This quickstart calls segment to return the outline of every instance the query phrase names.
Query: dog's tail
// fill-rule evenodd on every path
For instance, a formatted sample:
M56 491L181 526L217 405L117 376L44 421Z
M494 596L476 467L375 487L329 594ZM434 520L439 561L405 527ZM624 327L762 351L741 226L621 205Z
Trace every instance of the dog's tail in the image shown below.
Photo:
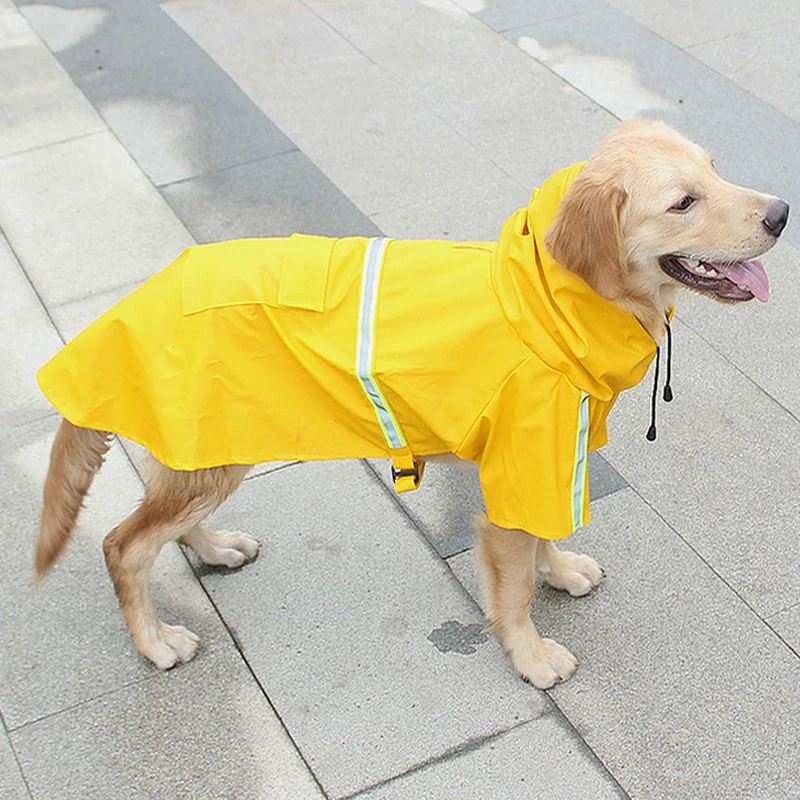
M36 548L34 581L38 582L52 566L63 550L70 538L85 497L97 472L101 467L111 442L111 434L93 429L77 427L64 418L57 432L51 453L50 464L44 487L44 500L39 535Z

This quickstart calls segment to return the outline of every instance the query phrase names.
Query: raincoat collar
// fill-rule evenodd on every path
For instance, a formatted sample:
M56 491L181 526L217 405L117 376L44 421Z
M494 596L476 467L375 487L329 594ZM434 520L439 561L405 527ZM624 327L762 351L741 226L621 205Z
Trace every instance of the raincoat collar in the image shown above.
M586 162L582 162L561 170L547 179L540 189L534 190L529 206L518 211L508 219L501 231L492 268L492 283L506 316L520 338L549 367L564 374L571 383L599 400L609 401L622 391L635 385L642 379L656 352L656 344L635 316L600 296L580 277L562 267L551 257L544 244L546 234L553 222L561 199Z

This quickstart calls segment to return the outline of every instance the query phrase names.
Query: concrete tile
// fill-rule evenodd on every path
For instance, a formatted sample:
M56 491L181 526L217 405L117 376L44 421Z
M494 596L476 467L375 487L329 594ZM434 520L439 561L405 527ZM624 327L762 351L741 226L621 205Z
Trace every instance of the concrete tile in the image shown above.
M798 716L800 701L795 688L800 670L800 660L633 491L624 490L593 504L593 523L562 542L562 548L591 554L604 566L608 575L596 592L585 598L571 598L546 586L538 588L531 615L542 635L551 637L570 649L581 662L576 674L549 694L629 797L653 800L691 800L700 797L792 798L800 787L798 774L781 766L790 763L800 727ZM475 595L479 593L474 550L447 560L460 581Z
M322 800L323 796L247 668L236 655L226 649L196 661L27 726L11 735L35 797L42 800L66 798L132 800L136 798L191 798L195 800L215 800L222 797L249 800Z
M346 4L317 3L314 7L330 24L345 32L349 40L406 88L423 98L430 109L469 142L528 190L559 168L587 157L616 122L550 71L496 35L487 26L449 2L426 3L423 8L395 0L377 5L366 0L356 0ZM463 181L458 192L468 193L471 181ZM547 113L531 113L531 109L547 109ZM579 122L565 125L565 120L578 118ZM476 51L486 55L475 59Z
M270 0L269 24L263 24L263 3L259 0L238 0L236 6L217 0L166 0L160 3L161 9L209 53L209 39L228 40L229 44L239 36L244 46L240 48L225 47L225 71L237 77L248 70L256 70L258 80L279 81L289 84L303 65L317 65L349 59L359 61L362 57L347 40L349 32L334 27L320 12L301 0ZM328 13L344 8L347 3L337 3Z
M462 6L496 31L503 31L552 19L559 18L586 11L594 10L598 4L598 0L569 0L555 4L546 0L478 0L455 0Z
M0 568L0 598L5 622L0 628L0 650L3 654L0 707L9 730L157 674L159 670L137 655L127 631L102 557L101 540L137 503L142 489L126 459L115 445L95 482L74 537L66 552L37 590L31 585L34 547L41 505L41 495L56 418L47 418L4 437L0 468L5 494L0 539L5 557ZM177 546L167 547L155 566L152 597L166 621L184 623L204 639L203 654L233 645Z
M35 380L35 370L50 358L61 347L61 339L4 238L0 233L0 284L3 288L4 301L0 306L0 426L12 428L51 411L51 407L39 390Z
M606 0L609 4L665 39L682 47L750 30L762 24L767 16L770 20L781 19L788 21L796 15L796 7L791 0L770 0L768 16L764 14L749 0L707 0L701 5L685 0L668 4L653 3L646 0Z
M359 461L304 464L247 482L212 518L219 527L246 529L261 536L264 544L257 562L233 577L208 568L199 570L205 587L235 635L248 662L328 796L341 797L401 773L477 738L489 736L538 716L547 708L547 699L514 677L498 644L482 634L484 619L445 567L427 548L402 514Z
M30 34L30 28L19 13L11 0L0 0L0 43L19 37L24 37Z
M115 287L109 290L89 295L80 299L53 306L50 311L52 317L65 341L69 341L73 338L92 322L121 300L142 283L141 279L134 283ZM170 255L165 255L162 266L167 266L170 260Z
M679 322L674 325L673 388L676 400L670 405L659 403L658 441L650 443L643 438L649 423L651 376L647 376L639 386L622 395L609 420L610 443L603 451L604 457L689 545L763 617L779 611L800 595L800 576L794 566L800 561L800 542L795 532L800 505L794 477L800 468L800 424L702 339ZM729 309L733 318L738 310L746 314L746 309Z
M795 417L800 419L800 400L798 396L796 371L797 357L797 342L800 338L800 323L796 311L800 302L800 290L796 278L800 250L787 242L782 241L762 258L771 281L772 295L767 303L751 302L742 307L732 308L710 302L705 298L690 292L683 293L678 304L678 317L701 338L705 346L710 345ZM681 358L680 351L676 349L676 358ZM675 348L684 349L679 341Z
M5 78L0 84L0 157L10 154L104 130L106 126L38 37L33 34L21 16L10 10L0 10L0 72Z
M0 795L6 800L31 800L31 796L28 790L12 750L5 731L0 731Z
M479 186L465 185L461 191L373 215L371 219L386 235L395 238L438 238L459 241L475 240L484 241L496 241L503 223L514 211L528 204L531 191L509 177L498 182Z
M21 7L35 31L49 44L75 83L83 91L147 175L159 185L292 149L292 144L215 63L152 1L130 3L125 0L107 0L101 8L60 8L39 4Z
M454 575L474 601L486 613L485 600L481 586L477 551L473 548L456 554L448 558L447 562Z
M448 558L474 545L474 535L471 522L474 515L485 509L477 469L471 467L432 463L428 463L421 487L417 491L396 495L392 485L390 464L388 460L371 459L369 463L377 476L441 557ZM590 453L589 462L590 497L595 500L629 485L598 453Z
M602 10L515 30L508 36L521 48L621 120L636 116L661 118L701 144L715 156L720 170L730 180L781 196L791 202L800 201L800 176L794 168L794 155L800 148L800 125L659 36L615 10L604 6ZM800 242L800 231L785 234L792 243Z
M626 490L596 503L595 521L569 544L592 553L608 570L608 576L594 596L576 601L552 590L539 592L533 616L542 631L571 649L582 662L576 676L550 693L558 705L631 798L686 800L702 797L788 798L800 794L800 773L785 766L793 762L800 728L800 696L795 689L800 678L800 660L782 642L634 492Z
M51 306L145 279L167 264L193 240L111 133L100 133L69 142L0 159L0 183L5 187L0 196L0 218L7 238L46 305Z
M326 235L376 235L381 231L356 208L304 154L296 151L162 188L164 197L198 242L208 242L242 237L285 236L297 231Z
M608 775L597 759L585 746L577 733L556 713L533 721L484 742L478 742L442 760L358 796L360 800L425 800L473 800L477 797L506 797L518 800L539 800L543 798L589 798L596 800L627 797Z
M169 12L290 138L321 169L360 210L369 215L429 197L457 191L464 183L483 184L503 178L503 172L484 154L471 145L418 94L351 45L348 53L318 62L296 59L291 52L294 39L282 42L280 25L274 33L259 23L263 14L257 2L242 3L222 30L213 26L214 13L195 14L182 3L169 4ZM259 58L267 47L275 60L287 58L283 69ZM227 8L217 0L205 0L203 9ZM323 53L331 52L331 46L323 43Z
M691 54L756 96L794 119L800 122L800 100L797 96L796 87L800 78L800 61L785 56L792 52L800 34L800 24L794 16L777 22L770 15L769 20L771 24L751 30L742 30L720 39L692 46L688 49Z
M768 618L767 622L795 653L800 654L800 599L798 603Z

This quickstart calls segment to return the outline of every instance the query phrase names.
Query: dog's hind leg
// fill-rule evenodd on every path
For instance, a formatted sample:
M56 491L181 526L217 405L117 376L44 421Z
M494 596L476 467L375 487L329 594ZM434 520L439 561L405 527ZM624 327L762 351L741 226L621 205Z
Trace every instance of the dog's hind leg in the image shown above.
M103 547L109 572L113 581L123 615L139 652L162 669L168 669L178 663L192 658L199 643L198 637L184 627L167 625L159 620L152 603L149 587L150 573L157 556L166 542L178 540L198 525L236 489L249 468L239 465L187 472L177 472L157 463L147 482L145 496L140 506L104 539Z
M530 617L530 607L535 591L537 549L541 540L523 531L500 528L489 521L484 513L475 518L475 526L480 536L478 548L488 617L501 640L514 666L526 680L538 688L547 688L568 678L576 669L577 661L571 653L552 640L541 638Z
M536 564L537 572L547 584L556 589L567 591L571 595L575 597L583 596L595 589L605 574L601 566L593 559L586 555L578 555L572 552L559 550L552 541L538 540L538 546L536 556Z

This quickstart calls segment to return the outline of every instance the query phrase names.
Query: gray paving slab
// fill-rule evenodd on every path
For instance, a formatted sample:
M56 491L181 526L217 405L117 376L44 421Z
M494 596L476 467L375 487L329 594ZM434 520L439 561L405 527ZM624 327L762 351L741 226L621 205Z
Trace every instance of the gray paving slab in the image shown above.
M435 463L427 464L423 483L417 491L395 495L392 486L390 464L388 460L372 459L369 463L378 477L441 557L447 558L471 547L475 541L471 521L484 507L477 468ZM590 497L594 500L624 488L629 484L597 453L591 453L589 459Z
M204 800L231 798L246 800L320 800L324 797L244 663L229 650L219 651L155 677L34 723L12 733L12 740L36 800L79 798L83 800L126 800L157 798Z
M0 631L3 676L0 682L0 709L10 730L96 697L130 683L153 677L158 671L135 652L120 612L100 547L102 539L134 506L142 494L139 482L119 448L114 447L92 489L78 527L67 551L38 589L32 586L34 548L41 505L41 494L56 419L52 417L17 429L4 438L0 459L3 485L7 487L0 533L5 558L0 566L0 601L5 613ZM153 585L154 600L165 620L185 624L204 639L204 652L233 647L227 634L177 546L167 547L155 566Z
M359 795L359 800L471 800L477 797L505 797L517 800L543 800L575 798L590 798L596 800L627 797L607 774L592 753L581 742L577 734L558 713L553 713L509 731L484 743L478 743L437 763Z
M790 0L771 0L767 8L755 4L750 0L707 0L699 5L682 0L678 3L653 3L646 0L608 0L609 4L620 10L660 36L682 47L747 31L774 20L790 21L796 17L796 5Z
M800 675L800 660L632 490L624 490L593 504L594 522L562 543L564 548L591 554L604 566L608 575L596 592L585 598L572 598L543 586L537 591L532 616L541 633L567 646L580 660L578 671L567 682L552 689L550 695L632 800L694 800L701 797L789 798L800 793L800 773L793 768L800 727L800 697L795 689ZM471 591L478 591L474 551L448 560L455 573Z
M325 176L305 155L299 152L292 152L171 185L161 190L164 197L198 242L220 241L225 239L289 235L296 231L325 235L376 235L380 232Z
M5 75L0 87L0 156L33 148L103 130L105 126L86 99L70 80L56 60L15 9L0 9L0 74Z
M5 732L0 726L0 795L6 800L32 800L29 792Z
M5 235L44 302L49 307L145 279L178 255L183 248L193 243L189 234L112 134L106 132L0 159L0 217Z
M372 215L371 219L386 235L395 238L440 238L458 241L495 241L504 222L514 211L526 205L530 200L531 187L524 187L512 178L504 178L500 181L438 197Z
M0 42L6 42L13 38L26 35L30 33L30 29L24 19L17 10L12 0L0 0Z
M424 99L434 113L529 191L555 170L588 156L615 121L545 68L506 42L487 26L449 3L427 4L423 9L395 0L378 5L362 0L342 5L315 2L317 12L399 82ZM459 190L469 197L469 180ZM576 124L564 125L564 119L577 119ZM485 57L475 58L475 52L482 52Z
M143 281L139 280L134 283L120 286L59 305L51 307L50 314L61 335L68 342L89 324L140 285ZM176 253L165 251L163 263L154 272L161 267L165 267Z
M62 8L36 3L21 3L21 8L34 29L52 49L74 82L87 96L147 175L158 185L290 150L294 147L217 65L163 12L155 0L132 3L122 0L105 0L99 19L96 8Z
M330 29L322 40L323 53L336 52L334 57L298 63L292 52L294 38L282 42L280 25L274 30L258 24L263 14L257 2L242 3L235 18L225 13L226 24L222 29L215 23L227 6L214 0L191 4L171 3L164 6L180 25L228 72L254 101L337 186L366 215L417 202L425 198L455 192L465 185L481 185L504 178L504 172L486 155L457 132L419 94L351 44L345 54L338 53L342 43L329 46ZM266 47L276 60L287 59L283 68L257 63ZM291 66L291 80L286 80L286 66Z
M774 615L768 618L767 622L795 653L800 657L800 596L797 601L793 606Z
M795 567L800 559L800 542L796 533L800 502L795 480L800 464L800 430L795 419L681 322L674 325L673 389L676 397L671 405L660 404L657 442L649 443L643 437L649 423L651 377L621 397L609 420L610 443L602 452L605 458L692 547L763 617L786 607L800 595L800 578ZM732 316L745 309L729 308Z
M662 118L705 146L716 158L718 167L727 178L781 196L791 202L800 201L800 176L795 168L794 154L800 149L800 125L676 46L613 8L604 5L596 11L513 30L508 35L517 45L620 119L641 116ZM797 244L800 232L787 231L788 240Z
M800 27L793 11L793 16L778 21L770 16L762 21L770 24L751 30L747 29L722 38L692 46L686 49L693 55L745 89L794 119L800 121L800 102L795 91L800 73L800 62L795 58L787 58L787 54L792 52L800 34Z
M39 390L34 377L35 368L49 359L61 347L61 341L45 310L4 238L0 233L0 284L3 288L4 301L0 306L0 428L12 428L50 412L51 408Z
M499 32L552 19L560 18L596 8L599 0L569 0L555 4L546 0L483 0L477 4L472 0L454 0L460 5L495 30Z
M547 698L514 676L498 644L482 633L485 619L440 560L436 558L360 461L304 464L247 482L212 518L217 527L246 529L264 541L259 560L235 576L200 568L203 584L234 633L248 662L326 792L332 797L345 796L412 769L469 741L493 735L539 715L548 707Z

